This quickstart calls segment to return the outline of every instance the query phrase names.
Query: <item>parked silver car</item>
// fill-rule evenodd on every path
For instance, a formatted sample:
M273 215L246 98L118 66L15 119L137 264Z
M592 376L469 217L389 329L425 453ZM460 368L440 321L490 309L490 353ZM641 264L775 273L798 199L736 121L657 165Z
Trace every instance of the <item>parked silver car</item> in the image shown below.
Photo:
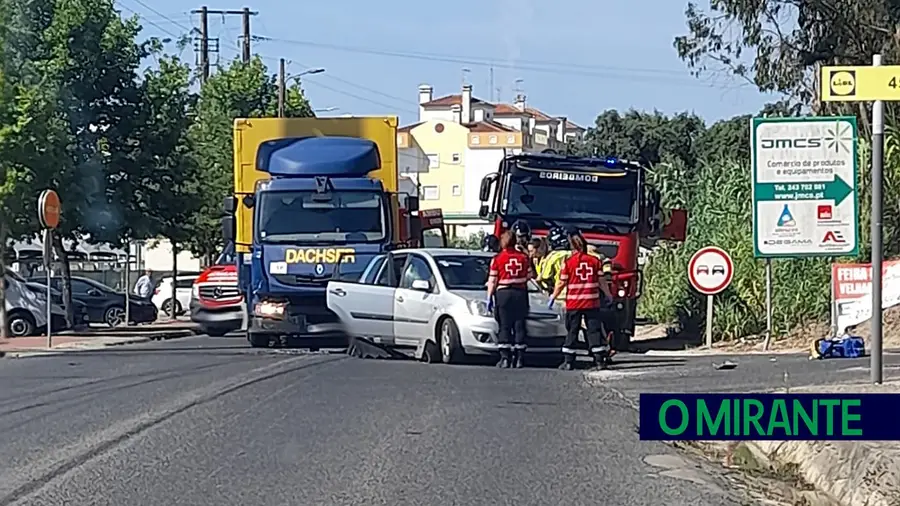
M425 248L398 250L373 258L357 281L329 281L327 289L327 307L338 315L349 336L362 337L386 346L415 349L415 357L428 361L459 362L468 354L483 354L497 352L496 338L498 327L486 304L486 284L492 253L460 249ZM529 286L531 309L528 323L528 352L560 352L566 331L560 313L547 308L549 300L534 283Z

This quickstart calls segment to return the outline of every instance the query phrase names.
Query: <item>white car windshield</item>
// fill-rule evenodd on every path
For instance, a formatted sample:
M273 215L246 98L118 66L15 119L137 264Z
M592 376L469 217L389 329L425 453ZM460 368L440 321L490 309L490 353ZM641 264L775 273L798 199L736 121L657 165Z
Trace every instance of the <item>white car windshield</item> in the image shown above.
M490 264L492 257L486 256L464 255L441 255L434 258L446 286L450 290L482 290L486 288ZM540 292L539 288L533 281L529 281L529 292Z

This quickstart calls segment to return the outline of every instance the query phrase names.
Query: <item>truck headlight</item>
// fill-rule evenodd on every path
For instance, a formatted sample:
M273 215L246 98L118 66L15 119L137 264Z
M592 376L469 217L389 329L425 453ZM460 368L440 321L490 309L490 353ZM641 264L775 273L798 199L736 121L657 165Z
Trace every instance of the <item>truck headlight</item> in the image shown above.
M282 302L263 301L256 304L254 312L257 316L274 319L284 319L287 304Z
M625 291L624 289L620 288L617 293L618 297L622 298L625 297L626 292Z
M467 302L470 313L476 316L488 317L492 317L493 313L489 310L488 305L483 301L471 300Z

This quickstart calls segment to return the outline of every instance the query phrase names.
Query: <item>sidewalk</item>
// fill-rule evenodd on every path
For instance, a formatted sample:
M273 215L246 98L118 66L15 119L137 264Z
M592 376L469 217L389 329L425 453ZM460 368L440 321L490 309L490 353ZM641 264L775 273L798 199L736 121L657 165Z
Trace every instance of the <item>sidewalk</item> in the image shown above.
M39 354L54 353L139 343L157 340L177 339L194 335L194 325L190 322L179 321L169 322L164 321L146 325L112 328L93 328L83 331L67 331L52 336L52 348L47 347L47 337L43 335L18 338L12 338L0 342L0 357L17 358Z

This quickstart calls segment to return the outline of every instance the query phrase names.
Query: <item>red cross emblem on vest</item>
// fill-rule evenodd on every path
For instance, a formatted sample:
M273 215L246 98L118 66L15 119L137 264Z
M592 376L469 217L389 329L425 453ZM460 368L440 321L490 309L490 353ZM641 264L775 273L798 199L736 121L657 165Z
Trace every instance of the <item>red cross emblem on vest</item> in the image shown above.
M594 273L593 268L586 263L588 262L581 262L578 267L575 271L576 276L583 282L589 282Z
M511 258L507 263L505 267L506 272L513 278L518 277L521 271L522 267L521 263L515 258Z

